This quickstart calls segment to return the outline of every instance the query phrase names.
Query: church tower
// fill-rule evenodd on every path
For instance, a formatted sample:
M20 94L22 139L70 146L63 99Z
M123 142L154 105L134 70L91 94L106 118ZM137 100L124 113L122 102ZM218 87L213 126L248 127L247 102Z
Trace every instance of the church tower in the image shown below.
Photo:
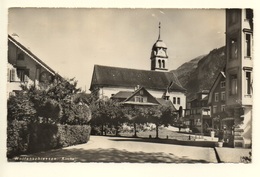
M168 70L167 64L168 60L167 47L165 43L161 40L160 35L161 24L159 22L159 34L158 39L154 45L153 44L150 60L151 58L151 70L159 71L163 71L167 72Z

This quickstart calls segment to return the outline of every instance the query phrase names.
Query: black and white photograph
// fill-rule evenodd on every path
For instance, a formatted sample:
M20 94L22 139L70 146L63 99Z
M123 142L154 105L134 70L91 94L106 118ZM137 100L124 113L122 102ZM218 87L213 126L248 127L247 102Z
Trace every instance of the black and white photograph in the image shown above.
M216 8L115 8L87 7L11 7L7 8L6 42L7 48L4 60L5 98L1 104L5 104L6 113L4 117L6 136L0 143L6 144L3 157L8 165L24 164L28 166L36 164L51 165L59 164L98 165L110 164L119 165L185 165L210 165L229 164L245 166L254 163L255 142L253 125L255 117L253 109L255 86L255 50L254 29L256 24L254 7Z

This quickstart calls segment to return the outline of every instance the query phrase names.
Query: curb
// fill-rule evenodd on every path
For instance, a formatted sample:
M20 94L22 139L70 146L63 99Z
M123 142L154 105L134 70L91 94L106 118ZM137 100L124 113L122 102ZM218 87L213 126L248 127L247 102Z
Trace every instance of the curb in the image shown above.
M216 149L216 147L214 147L214 150L216 157L218 163L223 163L220 158Z

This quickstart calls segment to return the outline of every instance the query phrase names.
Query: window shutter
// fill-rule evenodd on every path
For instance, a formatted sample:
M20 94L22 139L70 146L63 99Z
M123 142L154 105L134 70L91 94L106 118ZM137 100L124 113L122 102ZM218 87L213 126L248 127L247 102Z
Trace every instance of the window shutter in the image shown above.
M10 82L10 69L8 67L7 74L7 81Z
M15 75L16 73L14 67L12 70L11 68L10 75L10 81L15 81Z

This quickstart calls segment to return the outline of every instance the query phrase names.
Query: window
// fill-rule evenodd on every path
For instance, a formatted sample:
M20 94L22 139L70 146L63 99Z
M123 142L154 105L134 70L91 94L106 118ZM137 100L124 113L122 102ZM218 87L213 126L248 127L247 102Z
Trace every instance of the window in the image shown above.
M224 101L225 101L225 92L221 92L221 100Z
M161 60L158 60L158 63L160 69L161 67Z
M176 104L176 97L173 97L173 104Z
M213 114L217 113L217 106L213 106Z
M246 72L246 93L247 95L251 95L251 90L252 86L251 81L251 72L247 71Z
M165 62L166 61L162 60L162 67L165 68Z
M215 102L218 102L219 100L219 93L215 93Z
M225 112L225 105L221 105L221 111L224 112Z
M180 98L178 96L177 100L177 104L180 104Z
M135 97L135 102L147 102L147 97L135 96L134 99Z
M238 90L237 85L237 75L235 74L236 75L231 75L230 78L230 84L231 88L230 92L232 92L229 94L233 95L236 95L237 93L237 88Z
M17 69L17 75L21 82L28 82L29 72L29 70L25 69Z
M221 88L225 88L225 81L221 81L220 86L221 84Z
M230 59L236 59L237 58L238 50L238 46L237 39L233 38L233 40L231 37L230 42L230 57L229 55Z
M246 57L250 57L251 55L251 34L250 33L246 33L245 36L245 55Z

